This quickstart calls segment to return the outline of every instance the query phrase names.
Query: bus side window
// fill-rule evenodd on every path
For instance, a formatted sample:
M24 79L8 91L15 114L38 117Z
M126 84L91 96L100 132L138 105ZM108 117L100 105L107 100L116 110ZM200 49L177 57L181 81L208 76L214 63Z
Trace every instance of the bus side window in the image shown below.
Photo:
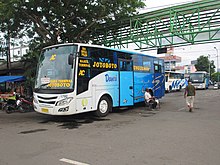
M184 79L184 74L181 74L181 79Z
M126 67L127 69L125 70L130 71L134 70L131 68L133 68L132 63L131 61L127 61L126 63Z
M78 68L77 85L77 94L79 94L87 90L88 90L88 86L91 75L91 67L90 69L91 64L91 60L90 58L86 58L80 57L79 59Z
M154 65L154 69L155 73L161 73L162 69L161 71L161 65L155 64Z
M133 66L132 68L132 62L130 61L120 61L120 71L132 71Z

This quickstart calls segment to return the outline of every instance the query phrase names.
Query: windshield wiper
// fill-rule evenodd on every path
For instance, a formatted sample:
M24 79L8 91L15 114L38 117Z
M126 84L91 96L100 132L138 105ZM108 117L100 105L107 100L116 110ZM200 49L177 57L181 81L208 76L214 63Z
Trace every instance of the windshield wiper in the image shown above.
M38 89L42 89L42 87L47 85L51 83L44 83L46 84L41 84L38 88Z

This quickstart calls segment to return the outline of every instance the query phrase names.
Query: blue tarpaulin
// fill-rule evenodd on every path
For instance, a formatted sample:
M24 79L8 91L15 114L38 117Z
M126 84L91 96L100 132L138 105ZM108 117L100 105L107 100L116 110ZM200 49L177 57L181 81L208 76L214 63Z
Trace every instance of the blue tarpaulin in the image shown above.
M0 83L7 82L12 82L23 81L27 79L23 76L0 76Z

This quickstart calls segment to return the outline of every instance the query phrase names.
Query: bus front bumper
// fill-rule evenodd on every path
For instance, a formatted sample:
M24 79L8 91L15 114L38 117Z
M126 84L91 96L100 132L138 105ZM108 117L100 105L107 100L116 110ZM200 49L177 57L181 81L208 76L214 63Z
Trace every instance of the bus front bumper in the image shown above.
M204 89L205 88L203 84L191 84L197 89Z
M70 112L70 107L69 105L63 106L58 106L60 107L56 106L46 105L41 105L34 103L34 109L35 111L43 114L54 115L69 115L74 114Z

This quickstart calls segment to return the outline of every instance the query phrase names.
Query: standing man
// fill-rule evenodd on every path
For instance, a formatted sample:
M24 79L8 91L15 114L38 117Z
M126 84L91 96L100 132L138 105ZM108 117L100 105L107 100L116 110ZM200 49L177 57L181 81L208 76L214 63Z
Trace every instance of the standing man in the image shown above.
M184 98L186 99L186 103L189 109L189 112L192 112L193 104L194 104L194 100L196 92L195 93L195 88L191 83L189 79L188 85L185 89Z

